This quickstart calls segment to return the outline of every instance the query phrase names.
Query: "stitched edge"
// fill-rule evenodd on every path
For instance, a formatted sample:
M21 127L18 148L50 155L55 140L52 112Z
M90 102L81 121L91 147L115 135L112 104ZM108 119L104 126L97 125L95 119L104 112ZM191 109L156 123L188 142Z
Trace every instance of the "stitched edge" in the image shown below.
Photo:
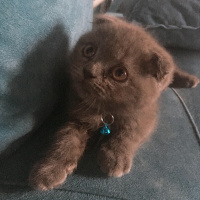
M192 115L189 110L189 109L181 96L174 88L171 88L171 89L178 98L182 105L192 125L195 132L195 135L197 139L199 144L200 144L200 133L195 121L193 117L192 116Z
M155 28L162 28L170 30L180 30L184 29L193 30L200 30L200 26L196 27L190 26L181 25L183 26L170 25L158 24L156 25L143 25L144 27L148 29Z
M181 25L180 26L167 24L168 25L162 24L149 24L149 25L133 19L133 20L129 21L131 22L132 21L132 22L137 24L147 29L160 28L162 28L172 30L177 30L175 29L180 30L184 29L193 30L200 30L200 26L194 27L195 26Z
M114 199L119 200L127 200L129 199L108 195L96 194L91 192L87 192L81 191L71 190L63 188L55 188L54 191L66 192L73 193L83 194L89 196L91 195L99 197L105 197ZM36 190L33 190L28 186L24 184L18 184L12 183L14 184L8 183L4 183L6 184L0 183L0 188L1 186L1 185L5 187L5 186L16 187L17 187L18 190L19 188L22 189L17 192L24 192L22 191L26 192L29 191L27 192L33 191L33 192L35 191L36 193ZM11 194L8 192L4 192L0 190L0 193L5 194ZM15 192L15 188L13 188L9 190L13 191L11 190L13 189Z
M55 189L53 190L61 191L65 191L73 193L77 193L81 194L90 195L101 197L106 197L119 200L129 200L124 198L118 197L105 195L92 193L90 192L77 191L65 189L63 188L59 188L61 189Z

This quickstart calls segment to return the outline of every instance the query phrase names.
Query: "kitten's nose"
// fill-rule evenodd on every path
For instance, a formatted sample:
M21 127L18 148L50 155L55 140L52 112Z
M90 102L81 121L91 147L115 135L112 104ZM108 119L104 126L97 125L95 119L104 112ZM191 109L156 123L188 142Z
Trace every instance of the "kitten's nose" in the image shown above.
M85 69L83 69L84 78L87 79L91 79L96 78L96 76L92 73L93 72L88 69L83 68Z

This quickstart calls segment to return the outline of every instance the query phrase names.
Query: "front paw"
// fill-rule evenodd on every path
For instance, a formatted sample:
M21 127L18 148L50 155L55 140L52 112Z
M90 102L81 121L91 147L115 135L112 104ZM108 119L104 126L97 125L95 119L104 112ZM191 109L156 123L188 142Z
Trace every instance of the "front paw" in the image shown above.
M109 176L120 177L124 175L125 174L129 173L131 169L133 156L131 154L123 152L113 150L106 147L103 147L100 151L98 155L98 162L100 166L101 170Z
M62 164L58 162L54 161L49 162L45 160L44 160L37 163L36 164L33 168L30 174L29 178L29 182L32 188L39 190L45 190L52 189L59 186L60 185L64 182L68 174L72 173L74 169L76 166L76 164L70 164L66 167Z
M195 76L191 75L188 79L186 83L188 88L194 88L199 84L200 80Z

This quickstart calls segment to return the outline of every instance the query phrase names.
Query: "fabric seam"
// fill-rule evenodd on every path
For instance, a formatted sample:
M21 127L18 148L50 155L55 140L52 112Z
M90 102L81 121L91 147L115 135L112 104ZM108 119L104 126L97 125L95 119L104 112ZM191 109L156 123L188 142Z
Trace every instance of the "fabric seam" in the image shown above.
M177 97L181 103L190 121L195 132L195 135L197 139L199 144L200 144L200 133L196 123L192 115L189 110L189 109L181 96L174 88L171 88L171 89Z
M77 193L81 194L90 195L101 197L105 197L112 198L118 200L127 200L129 199L113 196L104 195L100 194L97 194L89 192L78 191L66 189L64 188L56 188L53 190L57 191L61 191L64 192L64 191L73 193ZM30 189L31 188L27 185L23 183L19 184L21 183L6 183L0 182L0 187L1 185L4 186L8 186L22 188L26 189ZM33 189L32 191L34 191Z
M127 199L118 197L105 195L92 193L90 192L76 191L62 188L58 189L58 188L54 190L61 191L67 191L73 193L78 193L88 195L92 195L100 197L105 197L112 198L118 200L129 200Z
M200 26L196 27L190 26L183 26L185 25L181 26L169 25L160 24L156 24L158 25L144 25L144 27L148 29L153 28L162 28L170 30L180 30L185 29L192 30L197 31L195 30L200 30Z
M200 27L185 26L179 26L171 25L167 25L167 26L162 24L158 24L156 25L145 25L145 28L149 29L152 28L163 28L169 30L181 30L185 29L188 30L192 30L197 31L195 30L200 30Z

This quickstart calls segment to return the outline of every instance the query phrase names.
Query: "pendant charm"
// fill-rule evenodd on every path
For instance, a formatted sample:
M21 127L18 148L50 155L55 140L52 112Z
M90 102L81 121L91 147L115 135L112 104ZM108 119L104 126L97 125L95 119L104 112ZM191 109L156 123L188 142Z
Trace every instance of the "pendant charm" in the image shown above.
M114 116L110 114L104 116L103 117L102 115L101 120L104 125L104 127L101 127L99 130L99 132L103 135L109 135L111 132L109 128L107 127L110 125L114 122Z
M101 128L100 127L100 132L102 135L106 135L110 134L110 130L107 126L107 124L105 124L105 126Z

